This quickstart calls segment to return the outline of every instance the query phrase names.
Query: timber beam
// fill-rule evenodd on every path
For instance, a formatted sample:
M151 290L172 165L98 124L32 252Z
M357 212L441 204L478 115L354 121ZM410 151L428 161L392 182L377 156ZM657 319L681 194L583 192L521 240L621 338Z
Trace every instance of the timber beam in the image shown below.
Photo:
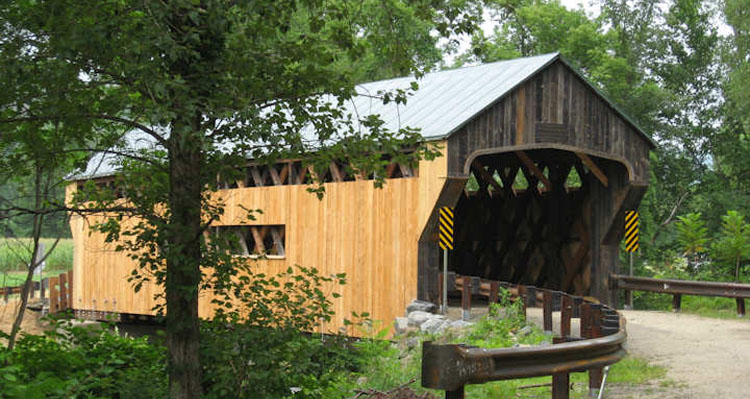
M547 190L552 190L552 184L550 181L539 168L524 151L520 150L514 152L522 163L537 179L543 183Z
M606 175L587 154L578 152L575 153L583 163L595 176L601 183L604 187L608 187L608 179Z

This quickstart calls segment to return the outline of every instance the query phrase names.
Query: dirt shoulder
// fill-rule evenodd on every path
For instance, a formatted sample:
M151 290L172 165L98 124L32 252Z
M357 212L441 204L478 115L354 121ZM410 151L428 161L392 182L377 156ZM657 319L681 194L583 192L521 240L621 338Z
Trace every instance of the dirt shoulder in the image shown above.
M688 388L684 398L745 398L750 397L748 382L750 375L750 321L706 318L688 314L677 314L669 312L643 311L622 311L628 321L627 328L629 337L626 349L635 356L648 360L652 364L662 365L668 369L667 377Z

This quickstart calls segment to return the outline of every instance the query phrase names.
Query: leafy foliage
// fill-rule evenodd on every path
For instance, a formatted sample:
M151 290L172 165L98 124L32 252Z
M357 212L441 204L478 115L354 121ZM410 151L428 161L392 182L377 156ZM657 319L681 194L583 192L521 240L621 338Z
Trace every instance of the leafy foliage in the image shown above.
M745 221L744 217L736 211L728 211L726 215L722 217L722 222L719 236L712 246L713 256L729 265L734 265L735 271L734 275L736 281L740 281L740 269L741 261L750 257L750 226Z

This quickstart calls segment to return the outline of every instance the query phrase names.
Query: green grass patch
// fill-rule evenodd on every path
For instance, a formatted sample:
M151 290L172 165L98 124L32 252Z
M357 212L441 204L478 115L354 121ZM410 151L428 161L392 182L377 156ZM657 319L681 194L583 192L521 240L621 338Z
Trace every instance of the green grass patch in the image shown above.
M22 271L26 270L27 264L31 258L33 248L31 239L25 238L14 239L12 238L2 238L0 241L0 273L5 272ZM54 271L60 272L72 269L73 255L73 239L61 239L53 251L46 260L46 267L45 271L49 272ZM51 238L45 238L41 240L47 249L51 248L55 240Z
M697 296L694 295L683 295L681 299L681 313L692 314L712 318L743 320L743 318L738 318L736 312L736 302L734 298ZM639 292L635 298L634 304L636 310L649 310L672 311L672 295L646 292ZM750 305L750 301L746 301L746 306Z

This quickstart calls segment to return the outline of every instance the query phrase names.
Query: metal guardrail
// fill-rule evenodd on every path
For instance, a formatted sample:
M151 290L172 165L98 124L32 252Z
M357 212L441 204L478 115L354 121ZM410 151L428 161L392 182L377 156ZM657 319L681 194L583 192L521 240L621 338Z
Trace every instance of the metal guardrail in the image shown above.
M737 314L741 317L745 316L745 298L750 298L750 284L731 283L668 279L660 279L641 277L636 277L621 275L612 275L611 280L614 287L625 291L627 297L630 295L630 291L643 291L670 294L673 294L673 309L679 313L681 306L681 295L711 296L720 297L735 298L737 305Z
M552 399L569 399L569 373L589 371L589 389L593 395L602 387L603 367L616 363L626 354L623 345L626 340L625 321L618 312L606 306L585 298L561 292L495 281L482 280L475 277L459 276L448 273L448 287L461 292L464 313L470 310L472 294L487 297L490 303L497 301L500 286L506 288L517 300L521 300L525 308L536 306L541 302L543 308L544 330L552 331L552 311L560 310L560 335L555 337L551 346L491 349L452 344L440 345L429 342L423 343L422 386L446 391L446 399L463 399L465 385L494 381L552 375ZM580 333L578 337L571 335L571 319L575 317L580 317Z

